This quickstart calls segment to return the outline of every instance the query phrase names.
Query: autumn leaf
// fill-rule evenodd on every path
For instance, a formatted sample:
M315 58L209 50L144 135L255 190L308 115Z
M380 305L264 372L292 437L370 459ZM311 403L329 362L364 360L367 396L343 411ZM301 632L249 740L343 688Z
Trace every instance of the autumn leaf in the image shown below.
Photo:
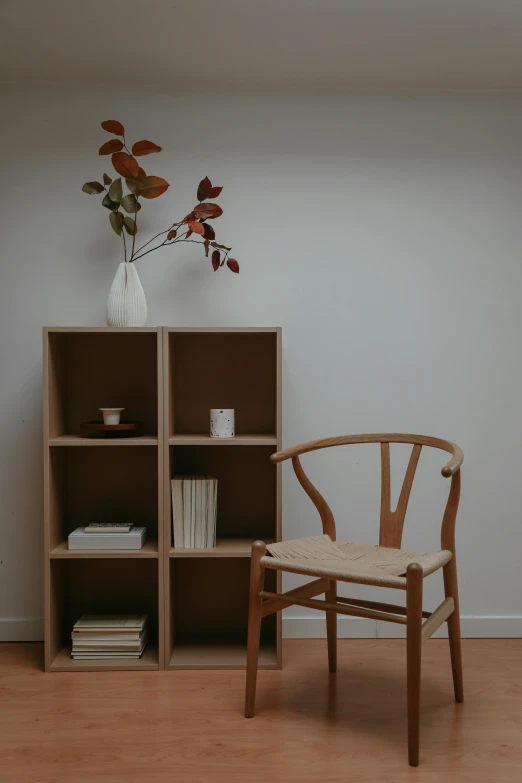
M195 221L188 221L187 225L192 232L201 235L205 234L204 233L204 227L202 223Z
M239 273L239 265L237 261L237 260L230 258L226 262L228 267L231 271L235 273Z
M219 251L220 250L214 250L211 257L213 269L215 272L219 268L221 255Z
M205 256L208 257L209 250L209 246L210 244L209 240L205 240L204 244L203 242L205 249Z
M136 179L139 181L143 180L147 175L143 169L144 168L139 167L138 172L137 176L136 174Z
M133 178L137 176L139 172L139 165L135 158L124 152L119 152L112 155L112 163L116 171L122 176L126 178Z
M220 194L222 191L223 187L216 186L211 188L208 198L217 198Z
M111 226L115 232L120 236L122 231L123 216L118 212L111 212L109 216Z
M216 242L212 242L210 243L212 247L218 248L229 251L233 248L225 246Z
M99 155L107 155L118 152L122 150L124 145L122 141L118 139L112 139L102 145L99 150Z
M154 176L145 177L145 178L138 183L140 194L144 197L148 199L156 198L163 194L169 187L169 183L160 177Z
M170 230L167 236L167 240L171 240L175 238L177 235L177 231L173 229L174 230Z
M136 156L140 156L161 152L163 149L154 143L147 140L143 140L135 143L132 147L132 154Z
M212 189L212 185L210 179L206 176L199 184L197 192L197 198L200 202L208 198Z
M114 180L109 189L108 195L111 200L119 203L121 200L123 192L121 178L117 178L119 179Z
M201 220L210 219L216 218L223 214L223 209L216 204L210 203L199 203L193 210L196 217Z
M189 238L192 234L193 233L192 230L189 229L185 235L185 238Z
M213 240L215 237L215 232L213 228L210 224L207 223L203 223L203 235L205 239L209 240Z
M126 230L128 234L134 236L137 231L137 227L136 223L134 219L127 216L123 218L123 223Z
M105 185L109 185L112 183L112 179L108 174L104 173L103 176L103 180Z
M119 122L114 120L109 120L101 123L101 127L108 132L117 135L124 136L124 129L123 125Z
M82 186L82 191L89 194L98 194L104 191L104 187L101 183L95 182L87 182Z

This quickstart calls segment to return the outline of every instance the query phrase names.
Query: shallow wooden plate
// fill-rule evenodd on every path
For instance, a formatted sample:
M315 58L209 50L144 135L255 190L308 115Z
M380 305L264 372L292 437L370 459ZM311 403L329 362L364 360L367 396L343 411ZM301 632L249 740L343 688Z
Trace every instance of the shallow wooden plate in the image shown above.
M102 421L90 421L88 422L83 422L81 426L83 430L86 430L89 435L96 437L124 437L137 431L141 426L141 422L120 422L119 424L107 425Z

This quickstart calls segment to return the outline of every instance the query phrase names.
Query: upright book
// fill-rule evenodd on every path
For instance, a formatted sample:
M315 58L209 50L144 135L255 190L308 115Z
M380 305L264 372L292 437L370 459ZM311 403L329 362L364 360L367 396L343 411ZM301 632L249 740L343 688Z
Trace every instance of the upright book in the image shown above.
M193 548L200 549L216 547L217 491L218 482L216 478L208 476L176 476L171 480L172 494L173 526L173 537L174 547L181 548Z

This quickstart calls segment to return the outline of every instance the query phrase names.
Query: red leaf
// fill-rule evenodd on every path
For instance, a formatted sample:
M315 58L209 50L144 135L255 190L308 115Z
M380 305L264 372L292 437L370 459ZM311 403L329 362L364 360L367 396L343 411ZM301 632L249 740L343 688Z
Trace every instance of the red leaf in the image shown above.
M205 240L204 244L203 242L205 249L205 256L208 257L209 250L209 246L210 244L209 240Z
M140 181L144 179L147 176L144 170L140 167L139 166L138 173L136 176L136 180Z
M124 136L124 129L123 125L119 122L114 120L109 120L101 123L102 128L110 133L117 135Z
M212 187L210 192L208 198L217 198L220 194L223 188L224 187L214 186L216 187Z
M161 152L163 149L154 143L147 140L143 140L135 143L132 147L132 154L136 156L140 156Z
M136 177L139 171L139 165L135 158L124 152L117 152L112 155L112 163L116 171L122 176L126 178L131 178Z
M197 218L201 220L208 219L216 218L223 214L223 209L216 204L210 203L199 203L194 209L194 213Z
M220 265L220 254L219 250L214 250L212 254L212 265L215 272L219 267Z
M173 239L177 236L177 232L176 230L172 230L168 232L167 240L169 240Z
M123 142L118 139L111 139L100 147L99 151L99 155L106 155L118 152L123 149Z
M225 246L216 242L211 242L211 246L229 251L233 248Z
M185 238L189 238L192 234L193 233L192 230L189 229L186 233L185 236Z
M204 227L202 223L195 221L188 221L187 225L192 232L200 235L204 235Z
M204 223L200 225L204 226L203 227L203 235L205 239L209 240L213 240L215 237L215 232L211 225L206 223Z
M239 265L237 261L237 260L230 258L226 262L228 267L231 271L235 273L239 273Z
M156 198L163 194L169 188L169 183L160 177L154 176L149 176L138 182L138 184L140 195L148 199Z
M212 188L211 182L208 177L205 177L199 184L197 192L197 197L198 201L202 201L209 198Z

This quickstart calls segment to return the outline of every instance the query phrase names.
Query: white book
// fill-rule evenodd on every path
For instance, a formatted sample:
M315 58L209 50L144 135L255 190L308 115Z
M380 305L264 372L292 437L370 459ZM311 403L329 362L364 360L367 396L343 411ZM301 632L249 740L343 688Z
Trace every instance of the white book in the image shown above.
M184 548L184 527L183 504L183 476L176 476L171 480L172 496L173 533L173 547Z
M73 651L90 651L107 651L111 652L120 650L129 652L132 651L139 651L145 646L147 639L145 638L137 642L128 642L124 643L116 642L110 642L106 643L102 642L89 642L73 641L72 647Z
M105 660L128 659L133 659L137 660L141 657L142 653L71 653L71 657L75 660Z
M68 537L68 549L73 550L141 550L147 539L147 531L146 527L135 526L128 533L86 533L84 527L77 527Z
M97 629L104 631L106 630L111 632L123 630L127 631L136 629L140 630L144 628L147 622L147 614L83 614L75 624L73 629L76 631Z
M189 477L184 477L182 484L183 506L184 541L184 548L191 548L191 482Z
M140 641L144 634L144 632L132 634L122 633L115 633L111 632L106 634L99 630L94 632L76 631L71 632L71 638L73 641L80 640L88 642L105 641L121 642L126 641L131 641L135 642Z
M195 479L196 489L196 502L195 525L195 548L205 548L206 544L205 530L206 504L206 478L199 477Z

